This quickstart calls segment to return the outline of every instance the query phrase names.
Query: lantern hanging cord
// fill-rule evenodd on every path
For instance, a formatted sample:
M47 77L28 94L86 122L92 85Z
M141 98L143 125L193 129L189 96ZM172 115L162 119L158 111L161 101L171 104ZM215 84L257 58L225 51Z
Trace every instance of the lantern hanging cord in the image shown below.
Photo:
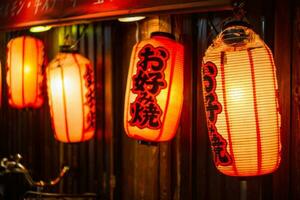
M139 42L140 38L139 37L139 22L138 21L134 23L136 23L136 34L135 32L136 43Z
M222 24L222 31L230 25L239 25L248 27L252 27L248 21L248 20L246 17L246 12L244 8L246 3L245 4L245 0L237 0L239 1L234 1L232 5L233 9L232 8L233 16L231 17L229 17L224 20Z
M242 20L241 21L244 19L246 12L244 9L245 5L245 0L240 0L242 1L235 1L233 4L233 13L234 17L238 20Z
M216 28L213 22L212 21L211 17L209 15L208 17L208 22L212 30L214 30L215 34L218 34L219 33Z
M245 180L240 180L240 200L247 200L247 181Z
M87 29L88 25L85 24L83 27L83 28L77 40L71 45L70 44L70 49L74 49L78 44L83 37ZM65 37L65 40L68 41L70 37L68 33Z

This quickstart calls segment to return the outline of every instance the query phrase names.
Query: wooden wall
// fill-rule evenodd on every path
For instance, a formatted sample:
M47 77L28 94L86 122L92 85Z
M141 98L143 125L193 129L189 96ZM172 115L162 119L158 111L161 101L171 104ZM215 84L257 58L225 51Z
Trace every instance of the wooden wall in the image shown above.
M57 191L77 193L90 192L95 192L104 197L109 198L111 189L110 179L112 172L113 159L112 140L112 108L110 96L112 80L109 76L112 68L112 31L110 23L95 23L88 25L78 45L80 52L91 60L95 69L97 112L96 124L97 128L94 139L84 143L72 144L65 144L57 142L54 138L50 122L50 117L46 93L44 105L38 109L26 109L20 110L9 107L6 93L7 89L5 83L3 90L3 104L0 110L0 156L5 157L19 153L23 156L22 163L30 169L33 176L36 180L48 180L57 176L62 166L66 165L72 167L67 176L61 184L52 190ZM84 29L83 25L75 25L71 26L55 28L48 32L34 35L44 41L48 61L54 58L59 49L59 45L63 44L65 35L72 35L74 39L80 38ZM2 35L1 46L1 61L5 63L5 47L7 42L13 37L23 34L29 34L25 31L16 31ZM5 81L5 72L2 77ZM5 65L1 65L4 71Z
M96 192L104 199L144 200L169 199L180 200L197 199L201 200L274 199L286 199L297 200L300 196L300 142L299 131L300 59L300 4L295 1L248 1L248 16L255 29L273 50L278 71L278 75L282 115L282 162L278 171L271 175L242 179L222 175L216 170L212 161L204 113L200 69L201 57L216 33L212 27L212 23L219 32L221 21L231 14L230 12L215 12L186 15L164 15L148 17L143 22L124 24L115 21L90 23L79 43L80 52L93 62L95 70L97 110L97 127L95 138L82 144L63 144L54 140L51 128L47 103L42 108L35 110L31 109L19 110L10 108L7 104L6 89L5 84L3 88L4 95L2 108L0 110L0 157L21 152L24 158L23 163L30 168L35 179L47 179L55 176L62 165L70 165L71 171L64 181L51 191L69 192L73 193ZM175 138L170 142L159 144L155 146L139 144L125 135L123 127L123 102L125 91L130 51L136 40L136 31L140 39L148 38L151 32L156 30L174 33L177 40L185 45L184 102L180 125ZM51 60L58 50L58 45L62 44L64 35L72 33L75 37L79 38L83 29L83 24L56 28L49 32L36 35L45 41L48 56ZM11 37L24 33L22 30L16 32L0 34L0 60L5 62L5 45Z

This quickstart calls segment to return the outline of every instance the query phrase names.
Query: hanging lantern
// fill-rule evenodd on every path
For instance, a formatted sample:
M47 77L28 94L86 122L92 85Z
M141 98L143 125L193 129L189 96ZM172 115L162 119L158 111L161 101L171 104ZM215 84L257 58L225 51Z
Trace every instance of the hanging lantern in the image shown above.
M155 32L151 34L151 39L142 41L136 44L133 49L128 75L124 111L124 122L125 130L128 136L136 139L154 142L167 141L173 138L177 129L180 117L183 99L183 46L175 41L174 36L168 33Z
M281 144L280 141L280 117L278 99L278 91L276 75L276 70L271 51L253 30L244 26L230 26L217 36L212 45L207 50L203 59L202 77L208 130L215 163L216 167L224 174L232 176L253 176L267 174L274 171L278 168L280 161Z
M62 142L80 142L88 140L93 137L95 129L95 111L94 74L93 69L89 60L77 53L67 52L61 52L50 62L47 68L47 87L52 124L55 134L56 139Z
M28 36L22 36L10 40L7 46L7 75L8 93L9 103L12 107L19 108L31 107L36 108L41 106L43 102L42 91L43 79L43 75L42 68L44 60L44 47L42 41L32 37Z

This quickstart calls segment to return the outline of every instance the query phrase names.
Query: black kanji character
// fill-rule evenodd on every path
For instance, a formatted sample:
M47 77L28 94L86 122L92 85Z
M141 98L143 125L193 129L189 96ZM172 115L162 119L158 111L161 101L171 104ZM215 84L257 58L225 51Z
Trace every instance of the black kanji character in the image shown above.
M161 49L158 51L160 55L155 55L155 50L153 46L151 45L146 45L142 51L141 52L139 56L141 59L141 61L137 64L145 71L146 71L150 64L151 69L155 71L160 71L164 66L163 58L164 60L167 56L167 54L166 50L163 50Z
M145 73L141 70L139 70L135 76L133 78L133 86L132 90L134 93L138 93L140 90L141 92L145 91L146 83L148 80L149 79L146 73Z
M150 90L150 88L148 88L148 91L154 95L158 94L160 91L162 89L166 87L166 81L163 79L161 78L163 77L161 73L157 72L158 73L149 73L149 79L146 81L147 85L151 85L152 86Z
M141 113L143 110L143 108L140 103L136 102L132 103L130 106L130 110L132 118L130 121L130 123L134 124L138 124L137 125L141 123L143 119L142 118L142 113Z
M140 124L143 126L147 124L148 124L148 127L153 128L159 128L160 126L160 115L161 113L157 105L153 103L149 103L145 108L143 111L143 122Z
M216 129L212 124L213 123L209 123L208 128L208 132L211 134L215 133Z
M96 126L96 114L95 110L92 110L88 113L87 118L87 127L86 129L88 130L92 128L95 128Z
M153 102L154 100L154 98L150 95L148 95L148 92L144 92L140 93L140 94L137 98L138 101L144 104L148 104L149 102Z
M216 120L216 114L221 112L221 106L217 100L216 102L216 99L214 95L212 94L207 94L205 98L207 103L206 108L206 113L208 114L208 118L211 122L215 122Z
M226 148L226 141L217 133L213 133L211 140L211 145L214 152L214 155L215 161L217 165L221 163L222 165L226 165L230 163L231 161L230 157L225 148Z
M87 71L83 74L85 75L83 76L85 80L86 80L85 85L88 87L94 83L93 71L91 67L87 65L86 70Z
M203 78L204 82L205 86L204 84L205 88L205 90L208 94L209 93L213 90L214 84L213 78L210 76L205 75Z

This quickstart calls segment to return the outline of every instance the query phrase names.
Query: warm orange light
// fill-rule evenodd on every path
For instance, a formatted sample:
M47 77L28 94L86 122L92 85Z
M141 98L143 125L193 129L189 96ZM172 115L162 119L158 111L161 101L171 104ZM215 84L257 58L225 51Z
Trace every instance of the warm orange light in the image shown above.
M130 137L141 140L158 142L163 141L167 141L173 138L176 132L180 118L183 99L183 46L175 41L171 34L158 32L151 33L151 39L142 41L135 45L132 52L130 65L128 75L124 111L124 125L126 133Z
M55 134L56 139L62 142L81 142L89 139L93 137L95 129L95 96L94 92L95 88L94 83L94 76L93 69L89 60L77 53L59 53L49 64L47 68L47 87L49 102L52 124Z
M22 36L10 40L7 46L7 77L8 91L9 103L12 107L19 108L31 107L36 108L42 105L43 101L42 92L43 79L43 75L42 68L44 60L44 48L43 43L39 40L35 38L27 36Z
M142 20L146 18L145 16L130 16L132 17L128 17L118 18L118 21L123 22L136 22Z
M278 101L278 91L275 67L272 54L270 50L262 40L251 29L241 26L231 26L218 35L211 46L207 50L203 59L203 86L207 120L210 140L216 166L222 173L232 176L253 176L267 174L274 171L278 168L281 156L280 129L280 117Z

